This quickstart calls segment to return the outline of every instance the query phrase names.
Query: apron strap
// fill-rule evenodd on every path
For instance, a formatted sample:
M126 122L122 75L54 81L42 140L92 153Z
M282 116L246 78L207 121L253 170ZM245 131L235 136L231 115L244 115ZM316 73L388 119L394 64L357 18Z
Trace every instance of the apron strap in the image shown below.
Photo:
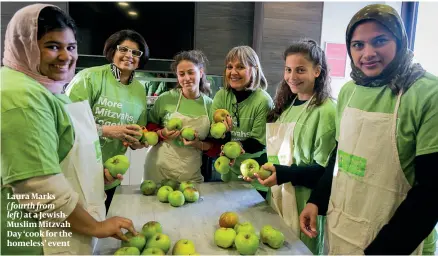
M209 115L205 100L202 93L200 93L200 97L202 97L204 108L206 114L209 119ZM178 111L182 97L182 89L180 89L180 93L179 97L175 111L176 112Z
M354 88L354 89L347 102L346 106L349 106L350 102L352 98L355 93L357 86L357 84Z
M397 122L398 112L401 100L401 97L403 93L403 89L401 89L398 94L393 116L392 129L393 132L391 133L392 141L392 147L395 154L394 154L397 162L400 163L400 162L397 145Z
M180 89L180 93L179 97L175 111L176 113L178 111L182 96L182 89Z

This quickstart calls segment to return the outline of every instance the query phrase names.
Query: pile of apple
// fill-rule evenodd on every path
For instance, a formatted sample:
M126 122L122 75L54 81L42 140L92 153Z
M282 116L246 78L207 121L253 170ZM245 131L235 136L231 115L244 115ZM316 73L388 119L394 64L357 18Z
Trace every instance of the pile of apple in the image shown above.
M219 219L219 224L220 228L215 231L214 238L214 242L218 247L225 248L235 247L240 254L245 255L254 255L259 247L260 241L265 244L269 245L271 248L278 249L282 247L284 243L284 236L282 232L274 228L270 225L263 226L260 232L260 239L253 225L249 222L245 222L239 223L239 218L237 214L233 212L224 212Z
M180 183L177 181L169 179L165 179L161 182L161 186L157 191L157 185L154 181L150 180L146 180L141 183L140 189L144 195L155 195L155 191L159 201L164 203L168 203L172 206L177 207L184 205L185 201L190 203L198 201L199 197L199 191L195 187L194 183L190 181L184 181Z
M125 233L125 235L128 239L128 241L122 241L121 247L113 255L166 255L169 250L171 246L171 241L168 235L162 233L162 227L160 223L155 221L150 221L143 225L141 232L136 235L130 232ZM197 255L194 243L190 240L186 239L181 239L174 244L172 251L172 255Z
M178 118L171 118L167 123L166 127L168 131L175 131L173 130L181 131L180 136L185 139L189 141L191 141L195 139L195 135L196 131L193 128L189 127L182 128L183 126L182 120Z

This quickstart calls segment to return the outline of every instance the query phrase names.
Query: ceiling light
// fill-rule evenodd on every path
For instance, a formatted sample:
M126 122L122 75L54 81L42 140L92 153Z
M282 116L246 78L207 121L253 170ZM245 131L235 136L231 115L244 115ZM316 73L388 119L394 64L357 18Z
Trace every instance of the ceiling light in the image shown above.
M137 16L138 15L137 12L133 11L129 11L128 14L132 16Z
M118 5L125 7L129 6L129 3L125 2L119 2Z

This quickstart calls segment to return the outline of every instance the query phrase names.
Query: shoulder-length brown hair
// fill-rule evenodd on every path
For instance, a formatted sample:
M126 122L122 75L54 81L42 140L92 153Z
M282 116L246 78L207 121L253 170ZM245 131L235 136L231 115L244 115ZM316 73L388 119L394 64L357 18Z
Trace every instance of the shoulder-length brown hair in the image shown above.
M309 106L320 106L326 99L330 97L330 85L329 87L330 78L328 74L328 68L325 53L317 43L311 39L302 39L292 43L285 51L283 55L284 62L288 56L294 54L303 54L307 60L311 61L315 67L319 66L320 70L320 75L315 79L314 92L314 96L311 102L309 102ZM292 102L297 95L291 91L287 82L283 79L277 88L274 103L274 108L268 115L268 122L273 122L278 119L281 114Z

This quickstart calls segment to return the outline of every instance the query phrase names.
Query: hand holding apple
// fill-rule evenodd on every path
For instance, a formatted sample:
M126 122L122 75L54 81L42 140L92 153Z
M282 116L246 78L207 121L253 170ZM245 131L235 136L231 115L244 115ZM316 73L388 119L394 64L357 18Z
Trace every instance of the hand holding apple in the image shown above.
M277 185L276 170L275 166L271 163L268 162L263 165L257 173L255 173L255 178L256 176L260 184L269 187L273 187L271 186Z
M241 173L244 178L249 178L251 179L255 177L254 174L258 171L260 167L258 163L258 162L253 159L247 159L241 162L240 169Z
M104 183L105 185L112 184L116 179L109 173L108 169L105 168L104 171ZM119 180L120 184L122 180L123 182L123 175L119 174L118 173L116 178Z
M214 164L215 170L221 174L226 174L229 172L230 168L230 159L225 156L221 156L217 159L216 159Z
M130 143L139 142L139 141L140 140L136 138L141 138L142 135L140 126L136 124L132 124L128 125L116 125L114 126L110 125L106 125L102 127L102 136L105 137L118 139L122 141Z
M230 166L234 165L235 159L240 156L240 155L245 153L245 152L240 142L235 141L232 141L228 142L224 145L221 146L221 151L220 156L225 156L231 160L230 162Z
M220 139L225 137L225 133L227 132L227 127L224 123L220 122L218 123L213 123L211 126L210 130L210 134L211 134L213 138Z
M167 139L165 140L173 140L179 137L181 132L178 130L170 130L172 131L168 130L166 127L160 130L160 131L162 135Z
M180 131L182 129L183 123L182 125L182 120L178 118L172 118L167 122L166 126L167 130L172 131L172 130L176 130Z

